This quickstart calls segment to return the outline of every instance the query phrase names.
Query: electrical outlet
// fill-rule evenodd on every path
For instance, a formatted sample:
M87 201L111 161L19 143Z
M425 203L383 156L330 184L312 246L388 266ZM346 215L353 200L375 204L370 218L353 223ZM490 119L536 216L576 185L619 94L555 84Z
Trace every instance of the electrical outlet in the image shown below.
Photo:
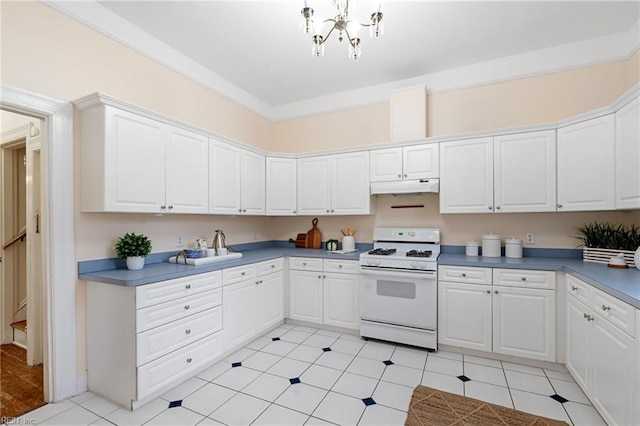
M526 244L531 245L535 244L535 234L533 233L526 233L525 238L525 240Z
M183 236L181 235L177 235L176 240L176 247L183 247L184 245L183 240Z

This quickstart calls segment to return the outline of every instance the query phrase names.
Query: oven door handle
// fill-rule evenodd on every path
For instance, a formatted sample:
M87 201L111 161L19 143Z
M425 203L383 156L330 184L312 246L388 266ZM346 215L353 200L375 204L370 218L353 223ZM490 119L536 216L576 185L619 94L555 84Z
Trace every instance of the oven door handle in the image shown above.
M435 279L438 274L434 271L427 271L417 272L407 271L403 271L388 269L381 269L361 267L359 272L363 275L367 275L380 277L393 278L402 278L425 279Z

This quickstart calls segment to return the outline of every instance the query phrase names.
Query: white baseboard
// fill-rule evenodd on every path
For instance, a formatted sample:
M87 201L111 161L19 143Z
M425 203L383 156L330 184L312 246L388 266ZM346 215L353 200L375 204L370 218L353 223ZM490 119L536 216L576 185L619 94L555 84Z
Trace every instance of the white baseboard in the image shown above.
M26 332L19 329L14 328L13 331L13 344L22 348L26 350L27 348L27 336Z
M86 370L85 370L77 376L76 381L76 395L84 392L88 390L88 375Z

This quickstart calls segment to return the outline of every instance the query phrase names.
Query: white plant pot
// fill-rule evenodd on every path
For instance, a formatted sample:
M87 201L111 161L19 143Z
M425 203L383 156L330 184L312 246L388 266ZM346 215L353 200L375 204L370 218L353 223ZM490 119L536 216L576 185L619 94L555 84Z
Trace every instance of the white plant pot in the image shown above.
M145 261L145 257L139 256L134 256L130 257L126 257L126 264L128 269L131 270L139 270L143 268L144 266Z
M634 257L635 266L639 271L640 269L640 248L639 246L635 252Z

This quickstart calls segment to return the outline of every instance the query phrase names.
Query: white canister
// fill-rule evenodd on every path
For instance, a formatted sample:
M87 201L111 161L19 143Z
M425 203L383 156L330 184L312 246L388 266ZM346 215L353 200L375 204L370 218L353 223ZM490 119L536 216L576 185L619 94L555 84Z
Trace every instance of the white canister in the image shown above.
M466 243L465 251L465 255L468 256L477 257L478 255L478 250L479 244L476 242L472 241Z
M501 242L500 235L496 235L492 234L486 234L481 236L482 240L482 257L501 257Z
M508 258L522 258L523 249L522 244L522 240L513 238L511 239L505 239L505 256Z

